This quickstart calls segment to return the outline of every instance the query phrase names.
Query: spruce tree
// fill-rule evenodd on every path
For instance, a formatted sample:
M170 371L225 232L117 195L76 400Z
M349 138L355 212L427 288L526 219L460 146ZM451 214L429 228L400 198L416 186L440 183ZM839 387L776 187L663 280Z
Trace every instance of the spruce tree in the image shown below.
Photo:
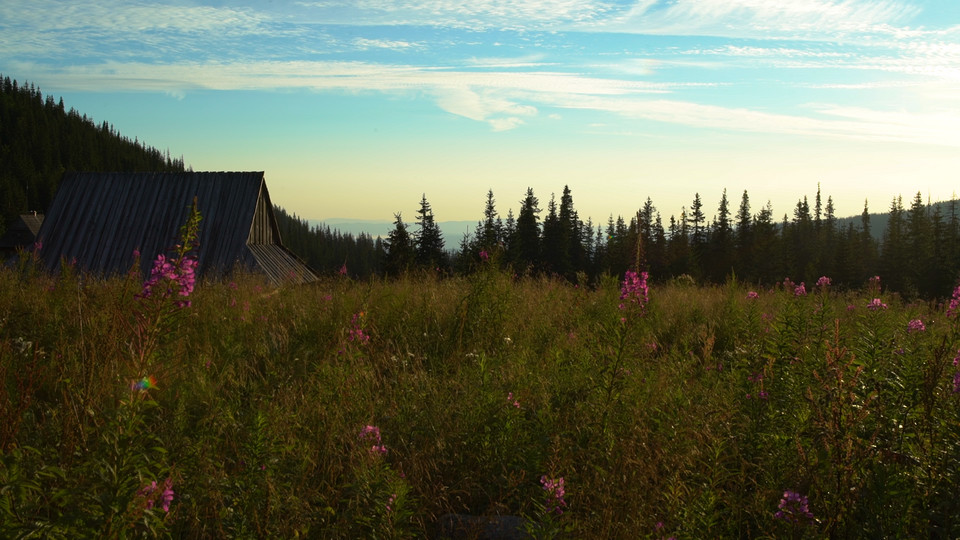
M384 270L387 275L394 276L401 275L409 269L413 261L414 250L406 225L403 221L400 213L395 213L394 229L391 230L385 243L386 255L384 263Z
M528 188L525 196L521 203L521 207L516 222L516 226L510 247L511 255L510 259L517 271L524 271L534 267L539 263L540 251L540 233L538 200L535 195L532 188Z
M735 266L737 270L737 274L743 279L750 281L756 279L756 274L753 267L753 226L750 203L748 193L744 190L736 217L736 228L734 232L735 242Z
M414 248L416 265L421 268L432 269L439 268L446 269L446 255L444 251L444 242L441 231L435 221L433 211L424 194L423 194L416 218L419 229L414 234Z

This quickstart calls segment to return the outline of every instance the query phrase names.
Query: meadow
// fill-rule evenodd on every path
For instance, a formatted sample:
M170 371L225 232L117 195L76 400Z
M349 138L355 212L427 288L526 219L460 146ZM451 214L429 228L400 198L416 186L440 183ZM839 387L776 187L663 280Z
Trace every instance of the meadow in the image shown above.
M0 272L0 536L59 538L431 538L443 514L520 516L534 538L928 538L960 536L960 326L957 303L906 303L885 291L880 277L853 291L834 290L828 281L760 288L731 279L723 286L699 286L685 279L663 283L638 276L608 276L589 287L549 278L517 276L484 262L469 276L442 278L427 274L359 281L336 276L305 286L271 286L255 275L236 275L218 282L188 282L166 270L147 292L140 274L98 280L77 274L68 265L59 276L43 275L29 261Z

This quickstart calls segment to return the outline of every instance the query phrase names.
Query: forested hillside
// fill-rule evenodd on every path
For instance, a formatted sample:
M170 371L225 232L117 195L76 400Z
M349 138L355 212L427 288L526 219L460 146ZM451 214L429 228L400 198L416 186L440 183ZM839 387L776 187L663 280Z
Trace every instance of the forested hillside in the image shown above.
M275 213L284 245L299 256L312 268L322 274L338 273L346 266L346 274L353 277L366 277L380 273L384 254L384 248L381 239L362 233L355 237L349 233L343 233L328 226L311 226L307 221L286 212L283 208L275 207Z
M33 210L43 213L48 208L55 194L63 172L70 170L85 171L184 171L184 158L173 158L168 154L123 136L105 121L98 125L93 120L71 108L66 111L62 97L57 101L51 94L44 98L40 89L31 84L19 84L6 75L0 84L0 218L0 234L5 224L20 213Z

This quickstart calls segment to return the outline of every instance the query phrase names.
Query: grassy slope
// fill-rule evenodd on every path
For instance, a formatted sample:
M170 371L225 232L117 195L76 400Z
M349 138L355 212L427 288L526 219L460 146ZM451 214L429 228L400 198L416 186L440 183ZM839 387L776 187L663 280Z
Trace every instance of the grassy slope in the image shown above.
M425 275L392 282L328 281L305 287L272 289L251 276L197 287L191 306L157 322L137 294L140 279L80 280L73 276L50 278L7 269L0 271L0 445L0 533L40 530L74 536L171 534L177 537L420 537L434 532L438 516L449 512L524 515L546 536L561 528L592 537L934 536L960 535L954 494L960 491L960 402L952 387L959 326L937 306L904 304L877 292L763 291L752 300L742 285L706 288L677 285L653 286L646 315L619 310L619 284L611 278L592 291L549 280L519 279L492 270L442 282ZM793 523L774 516L786 489L808 496L812 518ZM169 513L147 503L149 482L170 477L176 494ZM547 512L543 476L565 478L565 513ZM148 374L157 378L156 388L131 391L130 383ZM141 340L151 328L162 329L156 348ZM361 433L367 425L379 427L380 441ZM889 304L889 309L867 309L874 296ZM922 319L925 331L908 332L911 319Z

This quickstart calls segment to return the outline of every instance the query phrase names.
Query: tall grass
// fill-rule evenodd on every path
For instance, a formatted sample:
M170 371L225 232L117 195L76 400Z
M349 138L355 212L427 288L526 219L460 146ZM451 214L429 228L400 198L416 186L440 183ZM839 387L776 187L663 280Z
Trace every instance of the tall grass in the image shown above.
M620 283L609 277L592 290L545 278L519 278L488 268L461 279L411 275L395 281L331 279L307 286L271 287L253 274L196 286L191 306L172 310L144 361L139 276L96 280L70 271L51 278L26 268L0 270L0 537L421 537L435 535L440 515L523 515L533 536L629 538L776 537L955 537L960 535L960 396L953 385L960 327L938 304L906 304L873 288L843 293L822 285L798 297L792 283L751 293L742 283L703 288L681 283L652 286L645 313L619 309ZM161 492L168 479L174 495L166 510ZM563 478L562 506L557 502L556 481ZM875 297L888 307L868 307Z

